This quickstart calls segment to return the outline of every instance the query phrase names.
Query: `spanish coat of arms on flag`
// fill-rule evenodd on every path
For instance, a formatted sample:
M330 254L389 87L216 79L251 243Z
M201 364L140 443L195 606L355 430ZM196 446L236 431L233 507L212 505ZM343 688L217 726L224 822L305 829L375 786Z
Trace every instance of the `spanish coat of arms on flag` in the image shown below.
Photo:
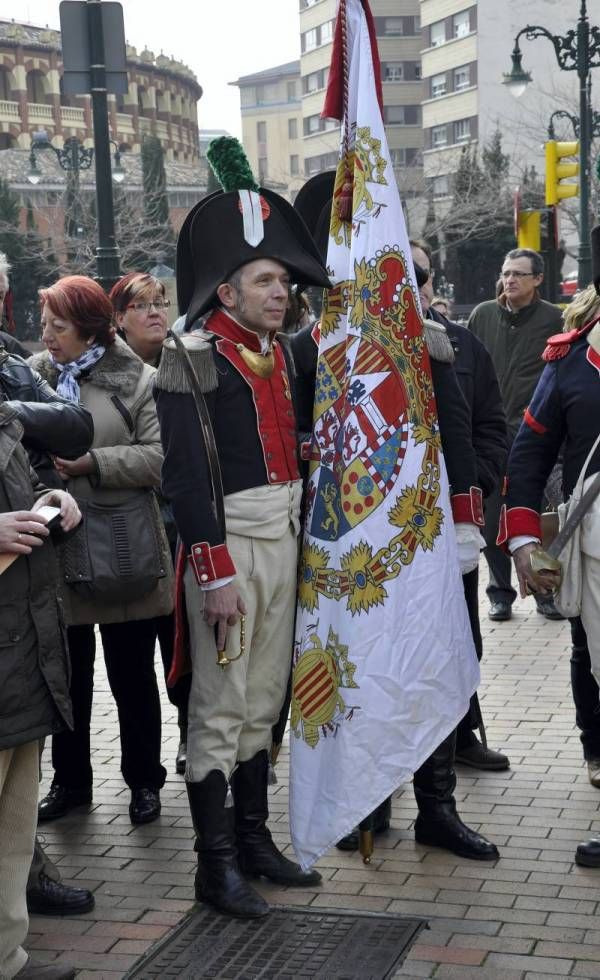
M320 338L292 684L291 729L291 823L293 844L303 867L308 867L414 773L463 716L480 677L465 604L427 350L405 222L385 136L375 72L380 70L367 0L342 0L338 15L326 115L336 83L343 88L344 119L329 231L327 264L334 287L326 293L319 329Z

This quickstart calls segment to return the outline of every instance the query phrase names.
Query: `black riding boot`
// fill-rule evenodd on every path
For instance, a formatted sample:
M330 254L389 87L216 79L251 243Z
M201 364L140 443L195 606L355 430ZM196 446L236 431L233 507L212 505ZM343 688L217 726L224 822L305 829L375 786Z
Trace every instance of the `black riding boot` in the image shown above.
M176 773L182 775L185 773L187 758L187 731L188 727L187 704L185 709L180 707L178 710L178 725L180 733L180 740L175 762Z
M454 730L434 751L414 775L414 792L419 811L415 824L415 839L419 843L446 849L460 856L478 860L495 860L500 856L496 846L465 825L458 815L453 793L456 785L456 778L453 766L456 743L456 734Z
M390 826L391 814L391 797L387 797L372 813L372 831L375 836L388 830ZM359 844L359 830L356 828L337 842L336 847L341 850L348 851L354 851L358 850Z
M267 826L268 814L267 782L268 778L268 753L263 749L250 760L238 763L231 780L235 804L235 824L240 867L243 873L252 876L263 876L278 884L294 886L315 885L321 881L321 877L315 870L306 872L296 863L282 855L273 841Z
M245 880L238 866L233 806L226 806L227 782L222 772L213 769L202 781L186 783L196 839L195 848L198 854L198 867L195 879L195 891L197 900L207 902L226 914L242 918L256 918L268 915L269 905Z

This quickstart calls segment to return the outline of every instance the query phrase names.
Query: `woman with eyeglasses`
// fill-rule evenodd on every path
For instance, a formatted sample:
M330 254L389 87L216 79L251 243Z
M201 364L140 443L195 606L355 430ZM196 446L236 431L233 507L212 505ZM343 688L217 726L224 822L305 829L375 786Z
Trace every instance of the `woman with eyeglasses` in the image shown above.
M169 302L166 298L164 283L147 273L131 272L117 282L110 293L119 334L143 361L153 366L158 366L162 348L168 330L167 317ZM172 687L167 687L168 698L178 711L178 724L180 732L179 746L175 762L176 772L181 775L185 772L187 743L187 714L191 675L185 675ZM173 654L174 632L174 613L164 616L157 616L155 620L156 636L159 642L165 677L169 674ZM177 533L170 504L160 497L162 515L174 560L177 538Z
M31 364L60 395L87 408L94 420L94 437L91 450L75 460L53 459L57 470L83 511L105 514L107 528L97 545L109 553L115 581L100 581L90 572L83 583L68 580L67 548L65 544L63 593L72 666L71 689L75 729L52 737L53 784L39 808L40 821L60 818L74 807L91 803L93 778L90 749L90 730L96 638L95 625L99 627L109 683L118 708L121 748L121 772L131 792L129 814L132 823L148 823L160 815L160 792L167 774L161 763L161 707L154 663L156 633L155 616L173 611L173 575L168 543L153 490L159 481L163 455L152 388L154 373L115 333L112 304L98 283L84 276L68 276L40 292L43 352L33 356ZM157 574L145 576L134 593L125 561L113 557L113 542L127 540L125 510L141 513L152 542L161 556ZM80 547L87 552L91 542L85 537ZM77 569L89 564L78 558Z

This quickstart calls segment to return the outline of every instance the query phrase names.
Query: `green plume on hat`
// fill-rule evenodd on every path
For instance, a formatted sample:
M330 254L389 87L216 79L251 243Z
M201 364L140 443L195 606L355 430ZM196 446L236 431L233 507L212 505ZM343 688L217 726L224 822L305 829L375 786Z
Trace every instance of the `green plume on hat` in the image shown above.
M207 150L207 158L212 169L224 192L243 190L258 191L258 187L242 145L236 137L224 136L212 140Z

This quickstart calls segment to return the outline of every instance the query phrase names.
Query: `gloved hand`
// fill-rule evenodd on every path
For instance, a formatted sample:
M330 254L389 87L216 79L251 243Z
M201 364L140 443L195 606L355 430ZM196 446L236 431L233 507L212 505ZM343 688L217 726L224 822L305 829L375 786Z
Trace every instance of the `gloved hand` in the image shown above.
M485 542L481 534L477 525L469 523L464 523L460 522L455 524L457 547L461 574L464 575L472 571L478 566L481 548L485 547Z

